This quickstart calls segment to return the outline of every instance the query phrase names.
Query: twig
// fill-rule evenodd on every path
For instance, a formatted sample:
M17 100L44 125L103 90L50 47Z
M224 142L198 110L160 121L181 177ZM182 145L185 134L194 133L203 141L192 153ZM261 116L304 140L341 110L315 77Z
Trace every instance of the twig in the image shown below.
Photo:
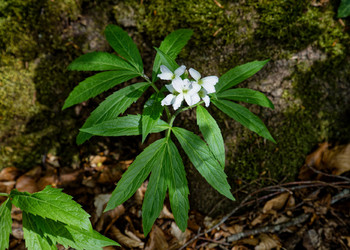
M308 168L309 168L314 172L318 174L319 174L329 177L336 178L348 181L349 183L350 181L350 179L344 176L342 176L330 174L325 173L314 168L308 164L306 164Z
M331 203L332 205L340 200L344 198L350 197L350 189L345 189L343 190L339 193L333 197L332 196Z
M251 196L252 195L248 195L241 203L241 204L237 206L228 214L224 217L215 225L209 229L208 229L201 233L198 232L197 235L183 245L179 250L185 249L187 246L200 237L210 232L214 229L218 227L222 224L235 213L246 204L244 204Z
M231 242L236 241L243 238L263 233L272 233L278 231L280 231L286 228L300 224L304 222L309 218L311 214L303 214L288 222L275 225L271 226L262 227L255 229L246 231L232 235L227 238L227 242Z

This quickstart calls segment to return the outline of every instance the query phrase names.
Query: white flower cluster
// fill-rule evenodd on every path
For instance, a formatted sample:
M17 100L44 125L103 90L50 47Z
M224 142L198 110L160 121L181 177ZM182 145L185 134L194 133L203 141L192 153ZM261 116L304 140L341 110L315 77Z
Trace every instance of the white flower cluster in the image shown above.
M161 65L160 68L161 74L158 74L158 77L163 80L172 80L171 84L165 86L171 93L164 98L161 103L162 106L167 105L172 105L175 111L179 108L184 99L188 105L191 106L197 103L202 99L204 102L206 107L208 107L210 103L210 97L207 95L215 92L215 85L218 81L218 76L209 76L202 78L199 72L192 68L189 69L189 73L194 80L184 79L180 77L186 72L186 66L182 65L173 72L163 65Z

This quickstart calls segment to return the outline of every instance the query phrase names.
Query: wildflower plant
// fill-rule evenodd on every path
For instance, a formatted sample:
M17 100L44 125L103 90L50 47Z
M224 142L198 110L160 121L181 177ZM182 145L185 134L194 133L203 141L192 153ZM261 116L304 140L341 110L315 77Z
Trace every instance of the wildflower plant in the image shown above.
M93 136L128 136L141 135L143 143L149 134L165 131L164 137L150 144L131 164L118 183L104 211L110 210L128 200L149 176L149 180L142 208L144 235L148 234L161 211L168 190L171 208L176 223L183 232L187 226L189 206L189 192L185 169L178 149L173 140L176 138L193 165L213 188L229 199L234 200L224 171L225 161L224 141L219 126L206 108L212 103L219 109L246 127L274 143L274 140L261 120L247 109L232 101L241 101L273 108L272 102L260 92L243 88L232 88L260 70L268 61L255 61L233 68L219 78L215 76L203 76L193 68L186 69L184 65L179 66L175 59L192 35L192 31L188 29L180 29L173 32L166 37L159 47L153 65L152 76L148 77L144 72L142 59L136 45L124 30L114 25L107 25L105 32L107 40L117 54L102 52L94 52L83 55L69 65L69 70L90 71L103 71L84 80L71 92L64 105L64 109L89 99L117 85L136 77L144 80L120 89L109 96L93 111L82 127L77 137L77 143L82 144ZM182 112L189 109L196 109L197 123L204 139L190 131L174 126L175 118ZM131 104L137 101L151 87L154 92L145 103L142 114L121 116ZM160 85L155 83L160 79Z

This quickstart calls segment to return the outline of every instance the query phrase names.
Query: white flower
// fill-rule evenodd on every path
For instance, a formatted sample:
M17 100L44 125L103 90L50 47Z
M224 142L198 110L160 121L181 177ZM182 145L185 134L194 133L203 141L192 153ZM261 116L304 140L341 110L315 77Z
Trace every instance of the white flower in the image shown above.
M198 92L198 93L200 97L204 102L206 107L208 107L210 103L210 97L206 94L208 94L206 90L203 88Z
M201 75L199 72L192 68L191 69L190 67L189 72L193 79L195 79L195 82L193 82L194 85L198 85L202 87L206 90L207 94L214 93L216 92L215 87L215 86L218 81L219 80L217 76L208 76L201 79Z
M164 80L173 80L178 77L179 77L185 72L186 68L186 66L184 65L181 66L174 71L174 73L164 65L161 65L160 68L161 74L156 75L161 79Z
M172 93L170 94L168 94L161 102L161 104L162 106L167 105L172 105L174 103L176 96L177 93L176 92L171 84L167 85L165 85L167 89Z
M163 106L166 105L173 105L174 110L177 110L181 105L184 99L189 106L199 103L200 99L198 92L200 89L200 85L192 85L190 81L188 79L182 80L182 79L178 77L173 80L171 85L166 85L167 88L171 93L164 98L161 103Z

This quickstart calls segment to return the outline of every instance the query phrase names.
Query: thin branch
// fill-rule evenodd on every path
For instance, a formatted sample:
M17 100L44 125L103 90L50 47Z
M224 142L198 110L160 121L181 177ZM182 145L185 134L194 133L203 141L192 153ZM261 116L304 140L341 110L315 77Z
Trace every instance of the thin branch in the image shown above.
M311 214L303 214L288 222L275 225L271 226L267 226L258 228L257 229L249 230L239 233L232 235L227 238L227 241L230 242L236 241L240 239L259 234L264 233L271 233L283 230L284 229L293 226L295 226L304 222L309 218Z

